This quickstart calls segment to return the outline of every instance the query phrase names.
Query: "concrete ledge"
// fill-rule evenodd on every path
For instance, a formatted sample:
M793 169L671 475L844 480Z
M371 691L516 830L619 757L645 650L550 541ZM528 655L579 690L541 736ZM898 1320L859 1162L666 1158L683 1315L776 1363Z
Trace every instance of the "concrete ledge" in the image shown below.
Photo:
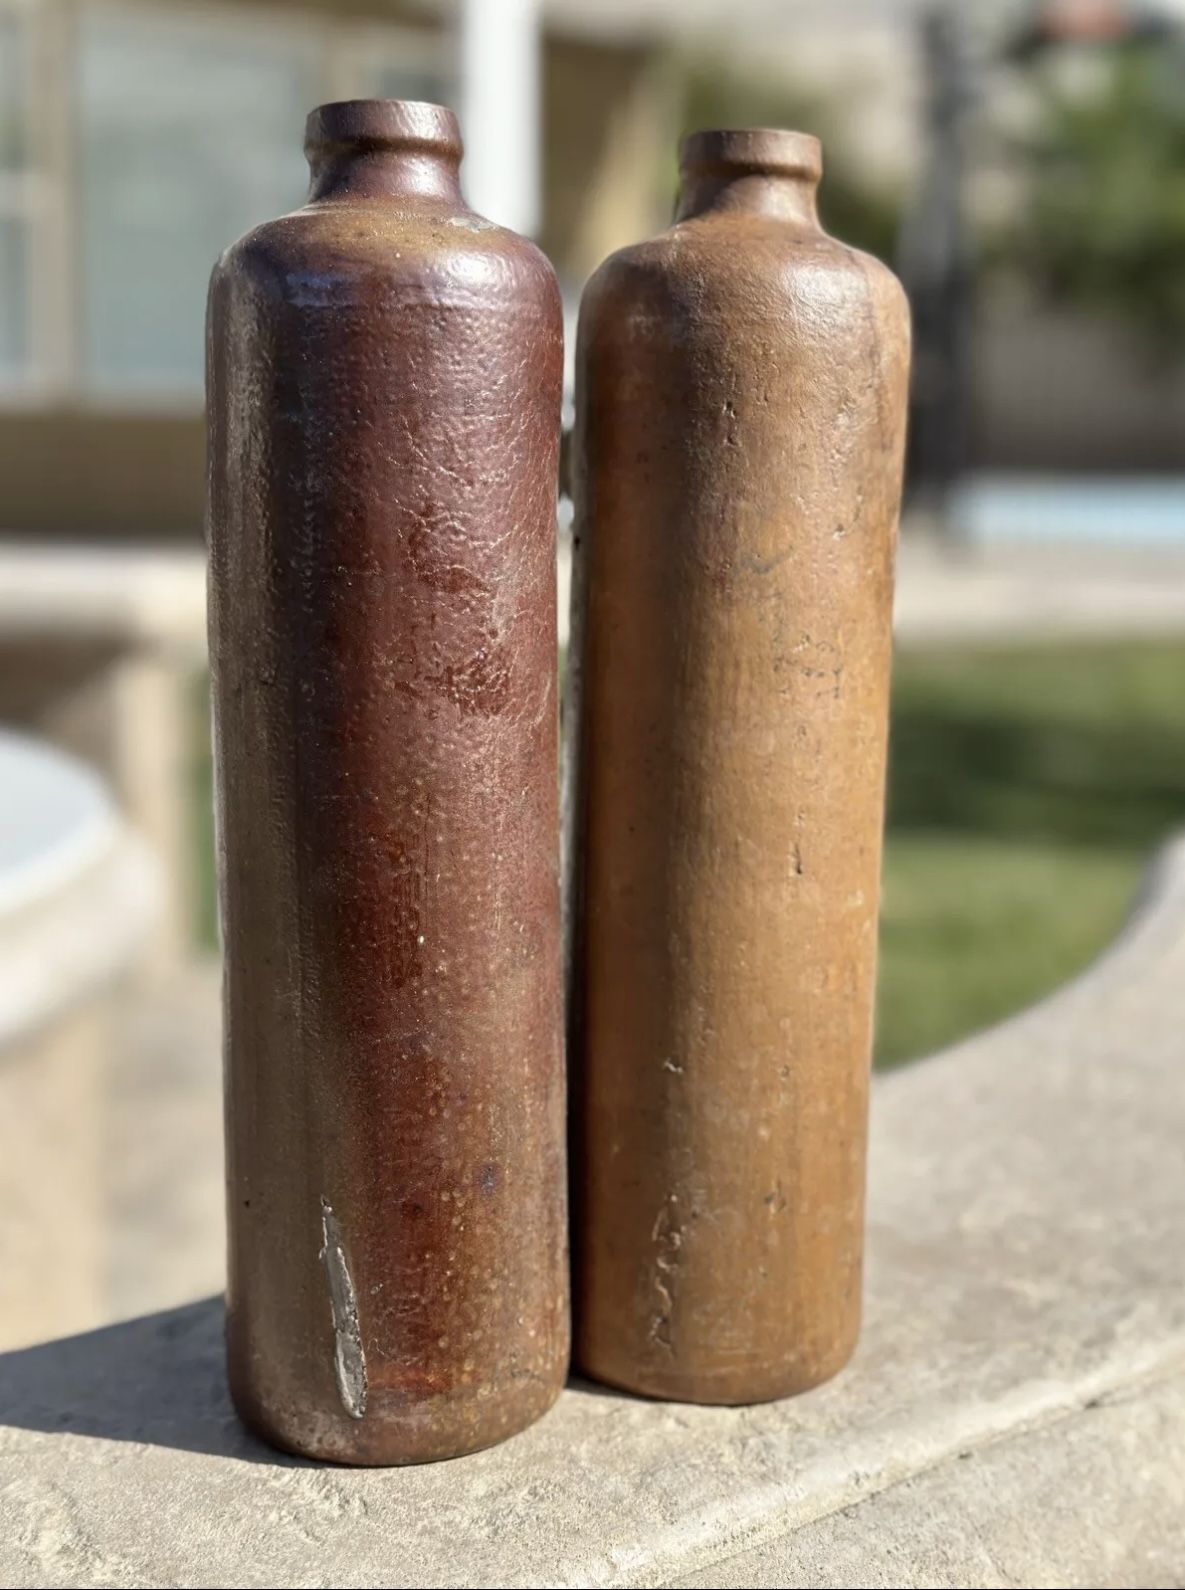
M151 549L122 546L49 546L0 542L0 717L75 755L98 771L131 822L148 840L164 868L151 957L158 970L172 969L191 952L197 924L196 875L193 860L191 765L195 724L194 678L206 666L205 557L202 548Z
M157 875L145 847L124 828L101 781L84 766L43 744L0 730L0 1256L0 1349L38 1341L50 1330L83 1329L111 1316L102 1310L104 1237L110 1224L102 1193L106 1143L105 1081L112 1048L111 1017L116 991L130 972L148 933L157 901Z
M1127 934L1091 973L1044 1005L942 1056L880 1081L875 1089L868 1303L864 1341L853 1367L832 1384L793 1402L742 1411L650 1404L576 1385L539 1426L503 1447L453 1464L413 1470L353 1472L286 1461L251 1440L236 1424L223 1393L219 1304L214 1300L0 1358L0 1578L12 1585L920 1585L1185 1583L1185 1170L1185 1089L1181 1085L1181 1008L1185 986L1185 842L1161 857Z
M673 1581L684 1587L865 1586L1179 1586L1183 1582L1180 1519L1185 1507L1185 1467L1180 1462L1180 1426L1185 1417L1185 1377L1177 1376L1105 1397L1037 1429L1019 1429L999 1442L964 1450L924 1473L762 1546Z
M205 552L201 547L147 548L124 545L53 545L8 540L0 543L0 635L68 636L73 644L88 639L114 638L122 644L158 648L177 654L193 669L205 662Z

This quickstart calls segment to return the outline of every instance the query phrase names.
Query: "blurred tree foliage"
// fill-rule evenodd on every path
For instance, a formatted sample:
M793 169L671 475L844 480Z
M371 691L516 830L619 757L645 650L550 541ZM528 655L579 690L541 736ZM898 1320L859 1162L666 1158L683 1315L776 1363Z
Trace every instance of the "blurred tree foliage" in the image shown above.
M680 89L680 132L712 127L782 127L812 133L822 140L825 155L824 176L820 187L819 206L824 227L840 239L892 263L900 216L900 195L863 181L846 150L839 129L843 108L780 77L702 56L680 59L675 65L675 77ZM678 176L672 167L668 183L673 191Z
M1106 52L1089 90L1067 86L1047 67L1035 68L1041 99L1037 132L1025 151L1028 178L1017 219L1006 240L1007 254L1053 300L1112 315L1144 333L1155 348L1176 353L1185 339L1185 53L1178 44L1140 42Z

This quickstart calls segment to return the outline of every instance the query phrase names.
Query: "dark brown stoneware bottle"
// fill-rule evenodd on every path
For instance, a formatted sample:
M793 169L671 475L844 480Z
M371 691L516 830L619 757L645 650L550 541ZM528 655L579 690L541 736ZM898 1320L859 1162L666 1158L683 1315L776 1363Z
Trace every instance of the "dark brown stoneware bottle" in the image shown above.
M559 922L554 517L562 358L560 295L550 266L532 245L469 212L458 188L461 143L453 114L428 104L362 101L322 106L308 120L309 204L234 244L213 272L208 327L210 607L225 981L225 1040L230 1252L228 1327L231 1388L241 1415L269 1440L301 1454L363 1465L415 1462L471 1452L522 1429L551 1406L564 1380L568 1347Z
M821 154L814 138L779 130L699 133L684 141L677 222L658 238L612 256L587 286L580 315L574 481L583 573L579 827L584 879L575 912L575 1358L585 1373L660 1398L739 1404L796 1393L832 1375L852 1353L859 1325L866 1124L888 704L891 592L901 479L908 351L907 306L891 272L822 232L814 209Z

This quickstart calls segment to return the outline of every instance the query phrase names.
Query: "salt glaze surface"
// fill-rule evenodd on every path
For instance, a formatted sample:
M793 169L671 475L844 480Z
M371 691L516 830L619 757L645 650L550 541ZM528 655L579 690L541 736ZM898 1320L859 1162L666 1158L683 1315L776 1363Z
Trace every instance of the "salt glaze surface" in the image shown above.
M376 1465L456 1456L518 1431L553 1403L567 1370L568 1332L558 865L555 489L562 368L561 306L553 271L535 246L468 212L459 189L460 137L451 111L416 103L355 101L322 107L309 118L310 203L252 231L226 253L212 277L209 320L210 621L225 982L229 1246L228 1335L231 1390L243 1415L273 1442L305 1455Z

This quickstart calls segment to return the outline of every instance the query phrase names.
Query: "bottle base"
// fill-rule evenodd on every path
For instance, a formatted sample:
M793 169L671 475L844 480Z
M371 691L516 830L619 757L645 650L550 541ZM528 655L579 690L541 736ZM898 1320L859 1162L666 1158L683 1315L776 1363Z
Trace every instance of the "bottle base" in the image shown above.
M482 1451L525 1431L549 1411L558 1399L563 1384L533 1387L534 1396L498 1405L493 1398L451 1403L446 1407L427 1405L385 1414L381 1405L358 1420L307 1407L275 1408L232 1381L231 1395L237 1416L250 1432L269 1445L293 1457L351 1467L398 1467L452 1460Z
M748 1406L788 1399L808 1392L831 1380L845 1368L855 1352L856 1337L839 1345L832 1353L809 1364L779 1364L741 1370L730 1368L715 1370L706 1366L681 1368L645 1363L625 1364L591 1350L577 1355L572 1370L583 1378L626 1393L651 1400L715 1406Z

